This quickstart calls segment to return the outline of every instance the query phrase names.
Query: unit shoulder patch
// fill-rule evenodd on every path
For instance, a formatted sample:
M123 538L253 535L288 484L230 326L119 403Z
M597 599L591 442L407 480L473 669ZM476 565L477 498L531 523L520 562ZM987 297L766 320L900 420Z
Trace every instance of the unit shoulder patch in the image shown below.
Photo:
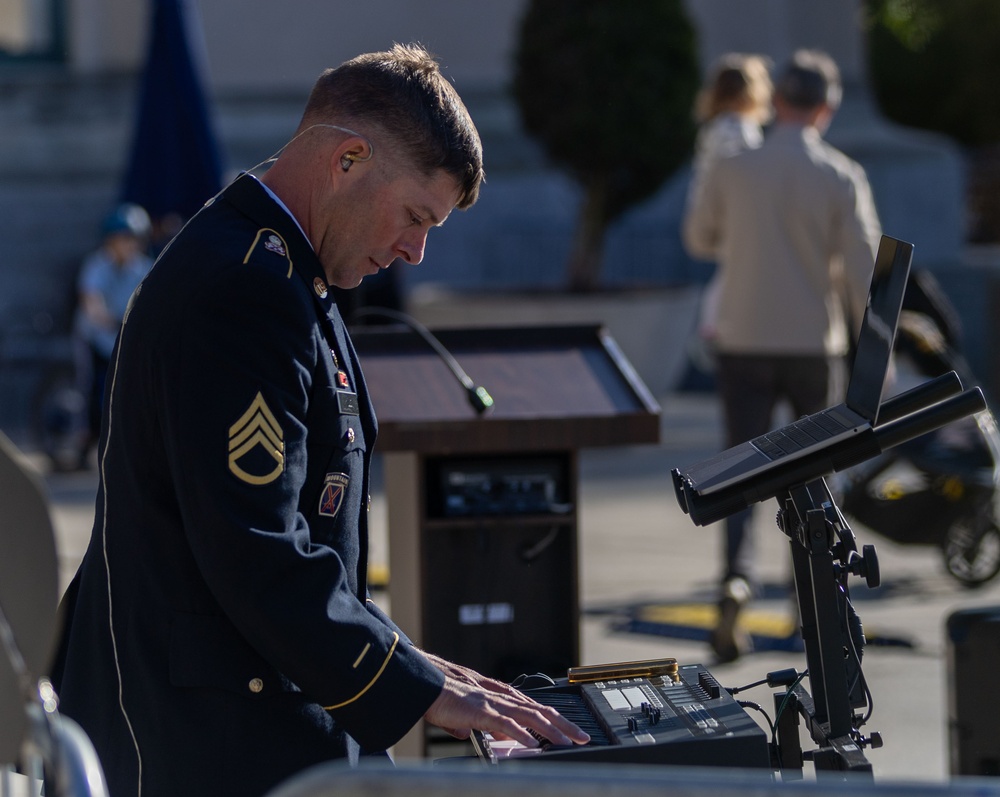
M284 450L283 431L275 416L266 403L259 390L250 406L229 429L228 452L228 469L240 480L253 485L267 485L279 477L284 467Z
M318 511L320 515L333 518L338 514L343 502L345 491L350 481L349 475L342 473L328 473L325 477L323 489L321 493Z

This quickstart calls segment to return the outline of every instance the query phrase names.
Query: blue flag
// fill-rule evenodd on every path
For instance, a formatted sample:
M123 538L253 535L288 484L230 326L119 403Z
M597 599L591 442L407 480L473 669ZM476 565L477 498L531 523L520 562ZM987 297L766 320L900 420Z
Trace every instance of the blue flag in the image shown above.
M221 189L221 160L197 63L193 57L186 14L187 0L154 0L148 57L142 77L133 138L121 199L142 205L155 220L175 213L185 220Z

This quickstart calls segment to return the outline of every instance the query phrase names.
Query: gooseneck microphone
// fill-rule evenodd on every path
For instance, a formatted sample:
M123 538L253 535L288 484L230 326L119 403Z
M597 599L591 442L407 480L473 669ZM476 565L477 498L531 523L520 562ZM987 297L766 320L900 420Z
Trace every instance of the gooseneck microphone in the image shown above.
M488 415L493 411L494 401L484 386L477 386L463 369L455 358L428 328L407 314L388 308L371 306L359 308L350 315L351 321L367 316L380 317L400 322L417 334L439 355L462 386L466 390L470 404L478 415Z

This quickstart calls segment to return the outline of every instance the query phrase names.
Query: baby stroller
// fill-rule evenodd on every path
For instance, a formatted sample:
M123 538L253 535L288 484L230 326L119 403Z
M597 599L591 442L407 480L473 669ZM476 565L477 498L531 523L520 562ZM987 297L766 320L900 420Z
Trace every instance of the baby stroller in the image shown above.
M1000 493L1000 435L994 415L988 409L896 447L844 473L839 504L845 514L892 541L906 545L934 545L940 547L948 573L967 587L979 587L1000 573ZM976 383L957 347L957 329L949 324L950 314L941 309L942 296L929 274L917 274L911 279L894 346L893 368L886 394L891 395L954 369L967 387Z

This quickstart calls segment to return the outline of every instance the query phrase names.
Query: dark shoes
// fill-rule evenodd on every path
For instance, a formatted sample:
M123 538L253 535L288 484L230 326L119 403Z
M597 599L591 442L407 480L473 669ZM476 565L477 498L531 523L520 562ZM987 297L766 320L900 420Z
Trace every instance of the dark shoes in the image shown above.
M752 591L747 581L741 578L733 578L724 583L721 598L719 602L717 624L710 634L709 643L716 656L717 663L728 663L737 660L742 653L748 652L753 648L749 635L739 627L738 620L743 607L749 602Z

